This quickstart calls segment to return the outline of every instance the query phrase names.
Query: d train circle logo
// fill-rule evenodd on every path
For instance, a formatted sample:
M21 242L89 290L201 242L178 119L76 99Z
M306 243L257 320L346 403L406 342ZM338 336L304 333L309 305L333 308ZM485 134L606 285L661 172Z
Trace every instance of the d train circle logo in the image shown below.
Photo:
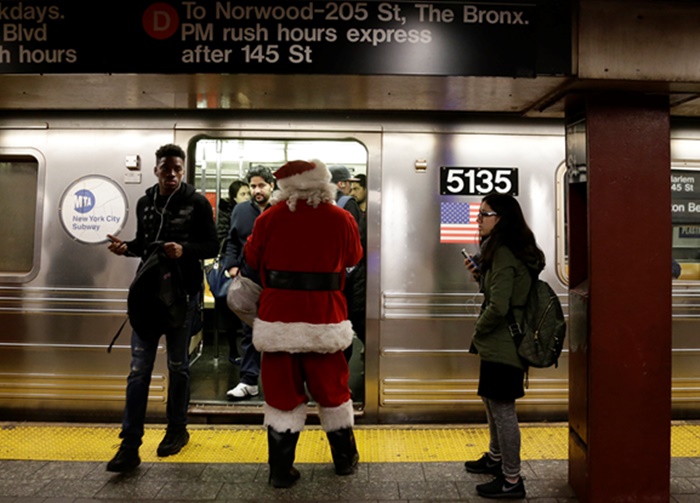
M175 34L179 26L179 17L177 12L173 6L163 2L150 5L145 11L142 18L142 24L144 29L148 35L157 40L164 40L169 38Z

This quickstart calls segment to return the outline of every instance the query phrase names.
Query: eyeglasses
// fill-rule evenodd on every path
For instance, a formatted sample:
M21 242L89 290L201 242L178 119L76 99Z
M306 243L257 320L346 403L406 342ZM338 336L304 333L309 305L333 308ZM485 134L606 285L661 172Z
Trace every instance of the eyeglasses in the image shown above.
M498 213L493 211L479 211L478 216L478 218L482 218L482 219L487 217L496 216L498 215Z

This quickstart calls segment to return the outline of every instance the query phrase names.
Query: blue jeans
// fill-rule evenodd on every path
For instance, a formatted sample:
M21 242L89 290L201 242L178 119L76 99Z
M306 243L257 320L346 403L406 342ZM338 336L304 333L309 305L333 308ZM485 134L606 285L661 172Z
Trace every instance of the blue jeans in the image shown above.
M260 373L261 357L260 353L255 348L253 344L253 329L245 323L241 322L242 328L242 334L241 347L243 354L241 359L240 382L250 385L258 386L258 380Z
M131 340L131 349L132 355L130 373L127 379L126 402L120 435L123 447L138 448L142 442L149 390L158 344L160 337L144 340L133 330ZM187 422L187 411L190 395L189 349L193 318L199 301L197 295L189 298L185 320L181 328L165 334L169 373L167 405L166 411L169 430L185 430Z

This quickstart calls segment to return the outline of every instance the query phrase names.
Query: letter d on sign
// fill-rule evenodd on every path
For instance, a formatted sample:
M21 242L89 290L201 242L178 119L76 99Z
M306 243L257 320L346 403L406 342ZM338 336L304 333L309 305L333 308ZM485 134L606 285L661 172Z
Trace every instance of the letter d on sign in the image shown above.
M159 40L163 40L169 38L177 31L179 24L179 17L177 11L170 5L162 2L150 5L145 11L142 18L142 25L147 34L153 38Z

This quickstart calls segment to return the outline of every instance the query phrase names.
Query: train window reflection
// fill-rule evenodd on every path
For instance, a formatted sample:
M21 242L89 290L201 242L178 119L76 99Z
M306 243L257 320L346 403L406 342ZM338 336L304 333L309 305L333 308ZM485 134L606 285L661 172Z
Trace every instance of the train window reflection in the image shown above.
M35 231L38 185L38 163L34 158L26 156L0 156L0 219L0 233L4 240L4 246L0 247L0 273L9 274L25 274L31 271L33 266Z

